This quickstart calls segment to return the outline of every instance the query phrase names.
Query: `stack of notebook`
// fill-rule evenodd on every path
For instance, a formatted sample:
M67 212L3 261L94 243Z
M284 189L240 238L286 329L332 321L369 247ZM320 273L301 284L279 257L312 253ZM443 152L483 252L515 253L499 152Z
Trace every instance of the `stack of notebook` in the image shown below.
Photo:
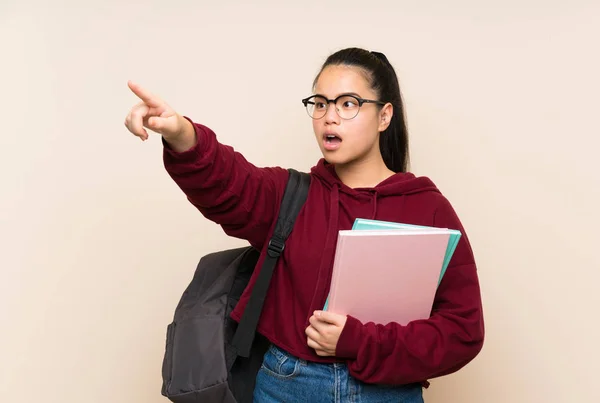
M414 320L425 319L430 316L437 287L442 279L462 234L457 230L364 219L357 219L354 224L352 230L340 231L338 239L333 269L330 294L324 309L335 313L354 316L363 323L372 322L383 324L394 322L404 325Z

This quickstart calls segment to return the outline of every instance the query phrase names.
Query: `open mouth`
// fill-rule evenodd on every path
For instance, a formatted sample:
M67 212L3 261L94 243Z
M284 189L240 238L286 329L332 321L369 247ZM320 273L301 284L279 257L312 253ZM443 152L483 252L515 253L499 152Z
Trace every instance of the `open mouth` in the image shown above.
M342 141L342 139L336 135L334 134L325 134L323 137L323 145L326 151L333 151L339 148Z
M340 137L337 136L332 134L329 134L324 136L325 140L326 143L331 144L336 144L341 142L342 141Z

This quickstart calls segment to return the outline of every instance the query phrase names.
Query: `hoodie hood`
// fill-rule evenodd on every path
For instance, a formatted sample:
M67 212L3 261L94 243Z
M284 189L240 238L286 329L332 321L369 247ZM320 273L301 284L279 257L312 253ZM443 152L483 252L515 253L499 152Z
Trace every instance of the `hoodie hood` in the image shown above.
M372 188L360 188L354 189L349 187L342 182L335 171L333 164L329 164L323 158L311 169L311 173L322 181L325 186L331 189L337 187L339 191L349 195L358 197L365 192L382 196L399 196L432 191L440 193L435 184L428 177L417 177L411 173L397 173Z

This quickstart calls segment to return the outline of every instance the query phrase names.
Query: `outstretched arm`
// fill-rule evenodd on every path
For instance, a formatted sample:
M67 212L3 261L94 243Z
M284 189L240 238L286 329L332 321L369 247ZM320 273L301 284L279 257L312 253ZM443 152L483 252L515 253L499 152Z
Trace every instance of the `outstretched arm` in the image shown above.
M228 235L247 240L256 247L261 249L275 220L288 176L287 170L278 167L268 168L259 168L249 162L238 152L229 146L219 143L214 132L207 127L193 122L177 113L162 100L141 87L130 82L129 87L142 101L133 107L126 119L125 123L130 132L144 140L148 139L146 128L161 134L164 146L163 159L167 172L187 196L188 200L208 219L222 226Z

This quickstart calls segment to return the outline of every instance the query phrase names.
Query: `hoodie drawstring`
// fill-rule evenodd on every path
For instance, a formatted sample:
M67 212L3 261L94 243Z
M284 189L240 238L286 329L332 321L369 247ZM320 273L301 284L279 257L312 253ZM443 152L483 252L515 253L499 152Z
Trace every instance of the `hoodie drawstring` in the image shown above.
M333 185L330 206L330 212L331 216L329 220L329 225L327 230L326 241L326 245L335 245L334 239L331 239L337 235L339 220L339 185Z
M375 219L376 218L377 210L378 199L378 195L377 191L374 191L373 194L373 211L371 219Z
M306 319L306 327L309 323L309 318L312 314L312 310L323 308L323 304L328 294L327 284L331 279L326 273L325 268L332 265L335 254L335 249L337 245L337 239L339 223L339 184L334 184L331 191L330 208L330 215L326 234L325 245L321 258L317 281L317 290L314 295L311 305L312 309Z

